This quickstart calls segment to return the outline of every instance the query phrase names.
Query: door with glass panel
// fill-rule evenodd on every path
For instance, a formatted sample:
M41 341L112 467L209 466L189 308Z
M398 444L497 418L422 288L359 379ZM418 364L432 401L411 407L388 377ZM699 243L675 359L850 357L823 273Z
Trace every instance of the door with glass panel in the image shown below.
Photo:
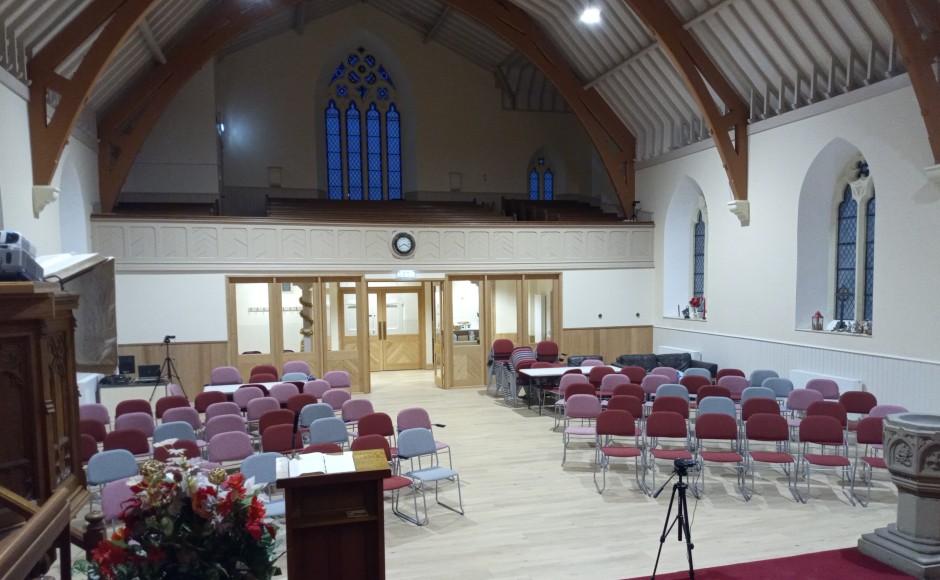
M423 309L423 299L421 286L408 287L404 286L380 287L372 282L368 290L369 312L370 362L372 371L411 370L424 368Z
M361 279L351 280L333 280L323 279L321 286L325 332L323 353L324 371L341 370L348 372L353 385L364 385L367 392L369 382L368 339L368 311L364 283Z
M445 334L445 354L448 362L445 375L445 387L479 386L485 384L486 355L489 349L482 344L482 333L487 330L480 323L486 319L481 317L483 298L482 288L485 278L481 276L461 279L448 277L444 303L444 329L450 328L450 332Z
M227 289L229 306L228 318L230 335L229 348L229 359L239 371L244 381L249 382L252 367L265 364L275 364L278 338L276 326L280 323L279 317L271 316L272 308L276 312L279 296L272 290L273 282L272 278L245 279L231 279Z
M431 313L432 325L432 362L434 373L434 382L437 387L444 387L445 350L442 313L444 288L444 283L439 281L435 281L430 284L431 288L432 302Z

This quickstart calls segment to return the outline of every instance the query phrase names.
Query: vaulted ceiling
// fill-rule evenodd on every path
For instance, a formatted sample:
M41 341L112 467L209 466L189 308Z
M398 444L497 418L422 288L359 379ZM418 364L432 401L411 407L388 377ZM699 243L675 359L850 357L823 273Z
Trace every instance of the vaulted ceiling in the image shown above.
M742 98L748 103L750 121L760 120L849 92L904 72L890 30L872 0L668 0L674 11ZM578 21L583 0L512 0L538 23L573 68L584 88L595 88L637 138L637 160L650 159L676 148L708 138L708 128L694 99L653 34L623 0L599 0L602 22L589 26ZM458 10L436 0L365 0L368 5L412 27L429 43L439 43L489 71L502 91L503 107L522 110L567 111L568 106L544 75L506 41ZM170 50L218 0L160 0L128 37L97 83L85 107L99 118L115 105L136 80L163 61ZM93 0L0 0L0 38L4 45L0 63L10 74L27 83L29 57L37 52ZM359 3L363 0L313 0L280 11L239 36L221 52L221 56L291 29L302 34L304 24ZM74 73L95 37L91 37L67 58L55 71L67 78Z

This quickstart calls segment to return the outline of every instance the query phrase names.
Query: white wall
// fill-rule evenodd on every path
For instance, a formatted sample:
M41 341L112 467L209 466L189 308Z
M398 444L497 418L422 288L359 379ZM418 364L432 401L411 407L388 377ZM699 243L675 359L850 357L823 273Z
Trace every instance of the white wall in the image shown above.
M171 102L141 148L121 192L204 194L217 194L219 178L216 119L215 86L215 62L211 60L194 75ZM121 198L140 200L139 196L130 195Z
M422 35L362 2L307 24L303 35L290 31L227 56L218 63L218 101L227 126L223 159L225 186L267 186L267 166L281 166L284 188L325 188L322 172L318 172L323 139L322 122L329 77L343 57L361 43L385 63L402 99L405 176L404 191L449 191L449 172L462 173L462 192L525 192L528 161L535 151L543 148L564 163L566 183L556 183L556 193L592 194L591 160L593 147L573 114L503 111L492 74L434 42L424 44Z
M588 328L651 325L655 319L653 309L654 269L623 269L621 270L593 270L567 271L563 273L562 282L563 328Z
M26 101L4 86L0 84L0 118L2 122L0 133L0 198L2 206L3 228L20 232L35 246L39 255L61 253L61 243L59 229L59 204L54 202L45 207L38 219L34 217L32 201L32 166Z
M913 91L906 87L812 117L751 135L750 146L749 191L751 225L743 228L725 206L731 194L717 151L709 149L638 171L638 195L644 206L662 217L679 185L688 177L700 185L709 207L707 281L708 321L704 323L659 318L655 323L664 330L653 335L656 345L685 346L674 331L743 337L737 341L758 340L822 348L822 361L832 352L848 351L908 359L939 360L935 326L925 321L924 313L933 310L940 284L940 252L936 252L936 225L940 220L940 191L928 183L921 168L932 164L924 126ZM834 139L842 139L857 148L868 160L878 194L873 337L859 337L801 331L795 327L797 264L797 222L800 194L807 173L817 157ZM734 366L735 354L746 350L735 341L711 342L719 352L703 350L703 358ZM661 302L663 278L663 230L656 229L656 300ZM920 383L906 386L929 394L923 404L940 410L940 393ZM657 312L669 310L657 303Z
M182 273L178 274L145 274L121 273L116 278L116 307L119 344L155 343L162 342L165 335L175 335L180 342L216 341L227 341L225 276L221 274Z
M72 137L67 144L60 160L53 183L60 191L58 200L55 205L59 206L59 226L61 238L61 248L62 252L85 253L91 252L91 238L90 215L99 204L97 152L78 139Z

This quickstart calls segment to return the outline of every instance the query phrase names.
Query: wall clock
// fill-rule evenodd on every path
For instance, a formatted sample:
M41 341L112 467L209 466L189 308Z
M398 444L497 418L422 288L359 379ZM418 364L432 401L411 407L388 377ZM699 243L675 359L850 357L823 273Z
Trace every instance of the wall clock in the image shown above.
M397 233L392 240L392 249L395 254L400 257L409 257L415 252L416 244L414 237L407 233Z

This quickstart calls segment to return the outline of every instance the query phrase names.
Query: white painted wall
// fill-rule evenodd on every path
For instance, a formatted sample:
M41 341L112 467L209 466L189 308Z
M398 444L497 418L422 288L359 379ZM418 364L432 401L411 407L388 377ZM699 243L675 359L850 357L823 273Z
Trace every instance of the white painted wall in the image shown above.
M0 84L0 118L2 122L0 133L0 197L4 229L19 231L35 246L39 255L61 253L61 242L59 230L59 205L56 201L47 205L38 218L33 216L32 191L33 182L26 100Z
M53 184L60 189L57 205L59 210L59 227L61 239L62 252L85 253L91 252L91 238L90 215L99 204L97 150L93 149L78 139L72 138L68 142L58 165Z
M218 194L219 175L217 142L215 90L215 62L211 60L196 73L170 103L139 152L121 192L204 194ZM136 196L125 196L125 199L141 199Z
M179 342L214 341L227 341L225 276L221 274L180 273L176 274L157 273L151 274L121 273L116 276L116 303L118 338L119 344L160 343L166 335L176 335Z
M638 171L638 198L661 217L683 180L691 179L700 185L709 208L707 281L708 321L704 323L658 318L654 344L687 347L703 351L703 358L727 366L747 366L734 361L746 350L741 341L757 340L820 349L815 359L806 361L807 369L843 376L857 376L843 368L823 368L833 352L869 353L904 360L938 361L936 331L923 315L933 310L940 285L940 252L936 252L936 223L940 222L940 191L928 183L922 171L932 160L917 102L909 86L803 120L753 134L750 141L749 195L752 225L744 228L725 207L732 196L717 152L713 148ZM800 331L796 327L797 221L800 195L806 176L820 152L838 138L857 148L867 159L877 186L878 204L875 270L874 332L872 338ZM663 231L656 229L656 301L663 300ZM909 383L903 389L922 391L926 398L919 402L935 410L940 409L940 392L924 388L927 384ZM692 335L741 337L736 341L697 341ZM858 377L874 390L879 388L867 377ZM762 366L753 358L754 367L771 365L769 358ZM657 312L669 311L663 304L657 304ZM819 185L831 193L832 183Z
M449 191L449 172L462 173L462 192L524 192L526 187L526 167L532 154L542 148L564 164L565 183L556 182L556 193L592 194L591 162L593 147L573 114L503 111L492 74L434 42L425 44L421 34L362 2L307 24L303 35L290 31L227 56L217 64L217 89L219 108L226 122L223 157L225 186L267 186L267 166L281 166L284 188L325 188L324 174L318 170L323 145L322 122L329 77L346 53L362 44L386 65L399 92L403 119L405 191Z
M563 328L595 328L602 327L651 325L655 319L653 311L654 269L623 269L621 270L587 270L563 272L562 280Z

